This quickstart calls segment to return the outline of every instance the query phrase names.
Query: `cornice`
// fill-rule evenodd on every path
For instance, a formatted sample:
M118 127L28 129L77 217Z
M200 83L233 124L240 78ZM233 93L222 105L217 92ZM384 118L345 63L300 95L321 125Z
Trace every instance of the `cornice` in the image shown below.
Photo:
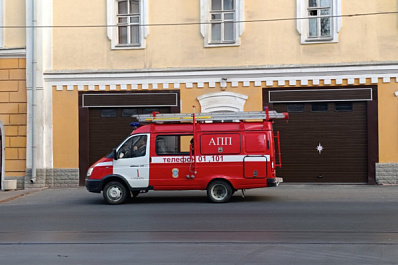
M0 48L0 58L26 58L26 49L24 48L9 48L11 49L5 48Z
M154 69L124 70L91 70L49 71L44 74L44 78L47 83L56 86L58 90L62 90L62 86L69 86L69 90L73 90L73 86L97 85L101 87L103 86L130 85L133 89L140 85L145 89L152 85L152 88L157 88L159 84L163 84L163 88L169 88L169 84L174 84L174 88L179 88L182 83L188 88L197 87L199 88L204 87L204 83L208 83L208 87L214 87L223 80L231 84L232 87L237 87L239 82L243 82L243 87L248 87L252 81L255 86L272 86L276 81L279 86L296 86L299 81L301 86L306 86L310 80L313 85L318 85L321 79L325 85L331 84L331 80L335 80L336 85L342 84L345 79L347 84L355 84L357 78L357 83L362 84L369 83L369 79L372 84L377 84L380 77L383 83L387 83L391 82L391 77L398 81L398 62L380 62L378 63L329 64L317 65L290 65L268 66L240 67L196 68Z

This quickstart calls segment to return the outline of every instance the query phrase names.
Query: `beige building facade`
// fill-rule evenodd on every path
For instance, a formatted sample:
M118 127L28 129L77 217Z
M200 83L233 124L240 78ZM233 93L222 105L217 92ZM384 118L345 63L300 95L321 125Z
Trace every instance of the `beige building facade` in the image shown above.
M282 131L282 151L285 163L279 174L288 182L331 183L379 183L398 184L398 148L398 26L397 1L321 0L270 1L266 0L127 0L86 1L16 0L0 0L0 17L4 17L0 33L0 120L3 125L4 155L2 180L17 179L19 188L43 186L83 186L85 173L89 165L107 153L129 133L130 114L155 111L190 113L195 105L196 111L260 111L266 107L289 112L291 118L288 125L275 124L275 128ZM13 11L24 14L18 18L10 15ZM20 120L11 124L11 116L18 116ZM7 86L8 82L17 83L18 87Z

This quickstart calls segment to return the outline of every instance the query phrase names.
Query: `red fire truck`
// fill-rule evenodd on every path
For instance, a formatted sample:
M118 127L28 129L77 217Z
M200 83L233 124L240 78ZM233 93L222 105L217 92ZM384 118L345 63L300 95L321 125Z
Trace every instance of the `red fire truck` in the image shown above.
M274 119L288 119L288 114L265 110L261 112L238 112L183 114L161 114L135 115L139 122L150 123L135 129L112 153L98 161L89 168L86 179L86 187L88 191L98 193L102 191L105 201L111 204L119 204L125 202L129 197L153 190L206 190L208 199L213 202L227 202L235 191L256 188L277 186L282 179L276 177L276 167L281 167L280 152L277 160L274 149L279 148L279 132L274 136L272 125Z

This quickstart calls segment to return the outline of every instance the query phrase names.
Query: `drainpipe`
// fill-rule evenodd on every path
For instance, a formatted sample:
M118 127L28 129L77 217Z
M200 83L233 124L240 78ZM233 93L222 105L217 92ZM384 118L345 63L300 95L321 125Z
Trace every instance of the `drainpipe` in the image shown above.
M26 62L31 65L30 73L31 75L31 100L31 158L32 174L30 180L32 184L36 182L36 174L35 151L35 145L36 147L35 138L35 105L36 107L35 98L36 87L35 76L35 30L36 23L35 16L35 0L29 0L31 9L30 18L30 22L28 19L28 28L30 28L30 37L28 33L27 43L30 47L31 56L30 57L31 62Z

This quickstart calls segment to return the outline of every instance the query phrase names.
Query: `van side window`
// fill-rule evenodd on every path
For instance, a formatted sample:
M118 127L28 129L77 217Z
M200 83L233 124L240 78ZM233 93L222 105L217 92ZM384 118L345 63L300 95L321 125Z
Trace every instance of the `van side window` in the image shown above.
M190 140L192 139L192 135L158 135L156 138L155 151L157 155L189 155L190 146Z
M118 159L130 158L137 157L145 156L146 152L147 135L142 135L140 136L134 136L128 139L120 148L117 153Z

